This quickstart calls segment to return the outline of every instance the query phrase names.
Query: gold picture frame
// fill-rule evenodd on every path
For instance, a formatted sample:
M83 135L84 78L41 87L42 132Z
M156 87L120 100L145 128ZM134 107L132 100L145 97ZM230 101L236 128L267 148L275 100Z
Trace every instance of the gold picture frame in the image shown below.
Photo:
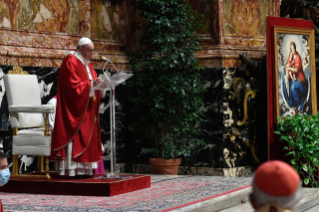
M309 114L314 115L317 111L316 88L315 50L314 31L313 29L294 28L289 27L274 26L274 50L273 54L274 68L275 72L273 77L274 81L274 109L275 121L277 124L277 116L283 118L288 115L305 114Z

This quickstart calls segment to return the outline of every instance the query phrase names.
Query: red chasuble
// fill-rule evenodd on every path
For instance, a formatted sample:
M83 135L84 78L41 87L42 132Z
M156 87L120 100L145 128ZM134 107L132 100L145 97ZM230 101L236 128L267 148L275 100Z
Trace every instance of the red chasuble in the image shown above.
M94 97L89 97L90 94L91 84L85 65L73 55L69 54L64 60L60 69L59 76L57 96L56 115L54 129L52 133L51 152L51 160L60 160L65 159L65 148L73 139L72 160L78 162L98 162L103 154L101 146L101 133L99 125L99 118L98 113L99 111L100 99L98 91L95 90ZM89 66L93 79L97 79L97 75L90 62Z
M3 212L3 207L1 199L0 200L0 206L1 204L0 208L0 212Z

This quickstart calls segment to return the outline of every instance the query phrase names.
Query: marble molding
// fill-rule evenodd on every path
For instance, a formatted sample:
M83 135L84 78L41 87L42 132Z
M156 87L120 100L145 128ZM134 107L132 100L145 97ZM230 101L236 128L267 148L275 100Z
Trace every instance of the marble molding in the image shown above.
M250 177L255 169L254 167L246 166L242 167L228 168L221 168L201 167L197 167L179 166L178 173L178 175L188 175L209 176L216 176L237 177ZM133 173L142 174L152 174L152 166L147 164L133 164Z
M21 66L52 67L60 67L61 64L64 58L70 50L75 50L78 41L81 37L77 35L69 35L66 33L58 33L40 32L32 30L11 30L4 28L0 28L0 39L1 37L0 46L0 65L13 65L17 63ZM128 63L127 56L124 52L124 47L119 41L109 41L93 40L96 51L94 54L92 59L93 67L98 69L103 67L105 63L102 59L102 56L109 58L120 69L124 70Z
M241 60L239 59L239 55L243 53L247 53L249 57L256 60L260 62L262 58L266 55L266 47L260 47L256 48L253 50L247 50L250 48L246 47L242 47L244 46L239 47L230 45L225 45L227 46L207 46L207 48L213 48L211 49L205 49L203 46L203 50L200 51L196 53L196 58L200 59L200 63L201 67L205 68L220 67L240 67L242 64Z

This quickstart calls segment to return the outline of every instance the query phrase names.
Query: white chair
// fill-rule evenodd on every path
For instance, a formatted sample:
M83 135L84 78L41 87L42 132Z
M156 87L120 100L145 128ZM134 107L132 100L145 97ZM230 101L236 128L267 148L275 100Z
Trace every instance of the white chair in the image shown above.
M55 112L55 106L51 105L41 105L40 91L36 75L27 75L29 74L16 64L13 70L8 73L4 78L9 111L13 133L13 142L12 146L13 162L13 172L11 176L13 177L34 178L41 178L50 179L49 170L49 158L51 150L51 140L48 117L49 113ZM19 165L18 160L18 155L33 155L38 156L38 171L33 174L18 174ZM43 157L46 156L46 167L44 172L43 170ZM45 122L43 114L45 114Z

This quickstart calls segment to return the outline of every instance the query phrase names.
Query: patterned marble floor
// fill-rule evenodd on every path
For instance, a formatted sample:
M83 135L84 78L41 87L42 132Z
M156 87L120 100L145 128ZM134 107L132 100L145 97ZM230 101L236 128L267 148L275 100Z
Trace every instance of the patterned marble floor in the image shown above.
M136 211L149 211L153 212L160 211L167 211L178 208L182 206L210 199L222 194L227 193L244 188L250 185L251 177L222 177L200 176L173 176L151 175L151 188L141 190L115 196L109 197L68 196L23 194L7 193L0 193L0 197L3 203L4 211L45 211L49 212L54 211L73 211L71 212L90 211L98 212L100 211L113 212Z

